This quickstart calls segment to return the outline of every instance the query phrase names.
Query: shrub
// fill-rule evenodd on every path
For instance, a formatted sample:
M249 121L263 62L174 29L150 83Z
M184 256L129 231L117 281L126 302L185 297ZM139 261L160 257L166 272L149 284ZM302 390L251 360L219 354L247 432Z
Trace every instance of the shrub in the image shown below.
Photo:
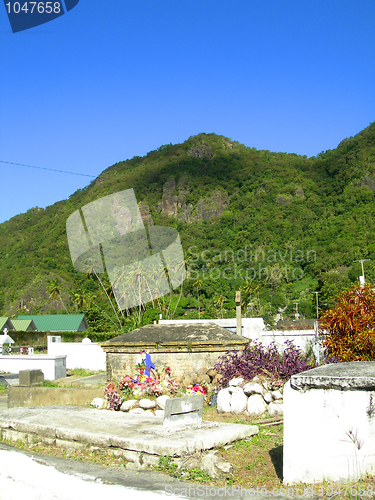
M221 386L226 386L231 379L235 377L242 377L249 380L258 375L266 375L272 378L272 380L286 380L295 374L313 368L304 358L299 348L294 345L291 341L286 341L283 353L279 352L274 341L267 347L256 341L251 343L242 351L229 352L219 358L221 361L214 366L217 372L222 375Z
M341 361L349 362L354 361L367 361L375 359L375 294L369 285L365 285L363 288L359 285L355 285L341 294L338 298L335 307L328 310L323 313L320 319L320 334L324 336L322 343L326 357L330 357L337 358Z

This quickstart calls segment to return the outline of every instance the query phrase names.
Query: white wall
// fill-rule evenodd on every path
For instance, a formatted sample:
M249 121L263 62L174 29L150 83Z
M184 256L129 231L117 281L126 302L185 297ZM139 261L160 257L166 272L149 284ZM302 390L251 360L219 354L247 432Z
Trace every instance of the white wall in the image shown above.
M81 342L73 342L71 343L61 342L61 337L57 336L47 336L47 349L49 355L66 355L66 365L67 369L84 368L84 369L96 371L101 370L106 371L106 355L102 348L96 343L92 343L89 339L85 339ZM60 341L53 341L53 339L60 339Z
M265 328L263 318L242 318L242 336L253 340L258 339L262 336L262 333ZM236 326L236 318L226 318L224 319L213 319L191 320L159 320L159 324L202 324L213 323L217 325L226 328L230 328L235 334Z
M284 484L309 483L328 481L355 481L367 472L373 474L375 470L375 419L369 415L370 411L374 406L375 392L363 390L312 389L304 391L292 389L289 381L284 385L283 400L284 404L283 477ZM362 446L358 447L349 435L350 430Z
M14 373L18 373L22 370L41 369L44 375L45 380L54 380L66 377L66 356L62 355L49 355L42 354L38 355L0 355L0 370L5 372Z
M281 330L271 331L263 331L261 340L264 345L268 346L271 342L275 342L277 346L284 347L285 341L290 340L305 353L308 348L315 340L315 331L310 329L311 330L293 330L285 331Z
M305 352L309 345L315 338L315 332L313 329L309 330L292 330L288 331L276 330L275 331L267 330L263 318L242 318L242 336L252 340L259 340L263 345L267 346L274 341L278 346L283 347L286 340L290 340L304 352ZM195 320L159 320L159 324L202 324L213 323L219 326L232 329L231 331L235 332L236 326L236 318L231 318L229 319L217 319Z

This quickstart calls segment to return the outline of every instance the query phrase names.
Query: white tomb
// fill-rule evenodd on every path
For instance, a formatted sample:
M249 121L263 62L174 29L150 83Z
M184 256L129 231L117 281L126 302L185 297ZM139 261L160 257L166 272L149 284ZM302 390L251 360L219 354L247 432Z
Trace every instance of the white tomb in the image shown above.
M284 439L283 452L284 456L283 471L284 475L283 480L284 484L309 483L328 481L356 481L367 473L373 474L375 470L375 362L353 362L351 363L336 363L323 366L294 375L284 387Z

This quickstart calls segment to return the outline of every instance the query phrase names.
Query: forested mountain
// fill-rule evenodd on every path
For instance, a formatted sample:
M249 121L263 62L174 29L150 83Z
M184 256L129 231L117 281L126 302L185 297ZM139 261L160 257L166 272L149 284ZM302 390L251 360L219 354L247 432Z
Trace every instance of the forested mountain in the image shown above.
M323 152L312 158L291 154L256 150L216 134L199 134L178 145L165 145L145 156L119 162L103 171L98 178L85 188L43 210L37 207L0 225L0 315L13 316L23 313L85 311L97 329L116 328L106 319L108 315L118 325L114 313L95 276L79 273L73 269L67 244L66 221L70 214L89 202L118 191L133 188L145 223L172 226L179 231L189 273L184 283L180 300L180 290L176 290L169 307L169 296L148 305L140 322L151 322L162 311L165 316L206 317L231 316L235 290L242 289L245 315L266 317L271 323L276 312L283 310L284 317L292 317L296 309L306 318L316 315L315 291L321 291L319 298L322 308L330 304L335 293L357 279L361 272L361 265L352 261L360 259L375 259L375 122L355 136L343 140L336 149ZM134 326L140 318L134 312L128 317L118 313L121 323ZM372 261L364 262L367 282L375 279ZM111 292L108 280L102 275L103 285Z

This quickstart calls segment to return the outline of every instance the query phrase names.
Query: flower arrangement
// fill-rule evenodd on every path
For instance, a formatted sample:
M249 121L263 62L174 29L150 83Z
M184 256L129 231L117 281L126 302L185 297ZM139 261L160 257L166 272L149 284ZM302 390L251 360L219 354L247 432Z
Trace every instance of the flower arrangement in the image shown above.
M122 401L121 397L118 393L114 384L110 383L106 387L104 391L104 396L107 400L109 404L108 405L108 409L112 411L117 411L120 409Z
M145 350L141 350L143 351L140 351L140 355L137 359L136 361L136 365L139 371L143 373L146 367L146 354Z
M200 384L196 384L192 386L188 386L186 390L188 395L190 396L197 395L206 395L206 394L208 391L207 387L204 386Z
M129 376L122 377L119 384L119 389L125 398L133 396L150 395L156 395L158 396L166 392L171 393L176 393L180 388L182 386L171 378L171 367L164 365L159 365L158 369L152 370L153 376L148 376L145 374L146 364L146 353L143 349L136 361L136 368L138 372L133 379Z
M136 374L132 377L127 375L121 378L118 388L118 393L114 383L109 383L105 389L105 398L110 402L108 406L110 410L119 410L123 401L132 397L151 396L158 396L164 394L174 394L179 393L186 394L190 396L199 395L204 395L206 400L208 389L205 385L199 384L195 384L186 388L172 378L170 366L160 364L150 370L150 376L147 376L145 372L150 364L150 357L143 349L136 361ZM148 360L146 363L146 355Z
M160 395L165 392L174 393L180 389L180 384L172 379L165 379L161 381L152 377L148 377L144 375L139 375L132 379L131 377L127 376L123 377L120 381L119 388L125 397L147 395Z

